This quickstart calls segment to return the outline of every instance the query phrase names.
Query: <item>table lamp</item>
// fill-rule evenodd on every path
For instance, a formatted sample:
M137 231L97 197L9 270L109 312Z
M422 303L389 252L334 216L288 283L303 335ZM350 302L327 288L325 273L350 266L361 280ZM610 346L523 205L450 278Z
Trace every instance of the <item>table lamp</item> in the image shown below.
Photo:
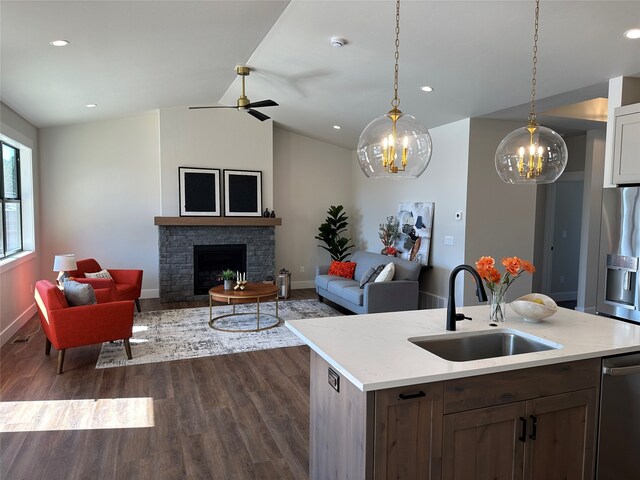
M57 279L58 284L61 285L64 280L64 278L69 277L68 272L73 271L77 269L75 254L63 254L59 255L55 255L53 269L53 271L58 271L59 273Z

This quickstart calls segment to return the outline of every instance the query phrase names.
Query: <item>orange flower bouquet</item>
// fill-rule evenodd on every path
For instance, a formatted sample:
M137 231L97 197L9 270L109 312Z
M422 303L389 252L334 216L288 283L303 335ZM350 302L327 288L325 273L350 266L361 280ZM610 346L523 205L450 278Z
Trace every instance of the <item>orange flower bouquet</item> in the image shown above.
M506 292L510 285L521 275L525 272L530 273L536 272L533 264L517 257L506 257L502 259L502 264L505 268L505 272L502 276L495 266L495 261L492 257L482 256L476 263L476 268L480 276L491 293L490 306L490 321L503 322L505 318L505 298Z

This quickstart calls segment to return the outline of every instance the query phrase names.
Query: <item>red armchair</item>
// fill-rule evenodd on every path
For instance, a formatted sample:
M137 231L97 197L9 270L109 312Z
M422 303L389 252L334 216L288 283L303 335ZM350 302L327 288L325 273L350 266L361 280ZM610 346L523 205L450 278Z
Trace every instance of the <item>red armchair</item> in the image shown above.
M116 300L120 301L125 300L134 300L138 311L141 312L139 298L141 294L143 271L131 269L107 269L112 278L116 288ZM96 273L103 269L95 259L84 259L77 261L77 270L68 272L70 276L82 283L90 283L95 289L102 288L106 288L111 281L108 279L102 279L86 278L84 273Z
M95 304L72 307L68 305L64 293L55 285L47 280L41 280L35 283L35 297L42 328L46 336L45 354L49 355L52 344L58 351L57 373L61 374L66 348L82 346L109 341L124 339L126 353L128 358L132 358L129 340L132 334L134 307L133 300L114 301L115 290L111 288L103 289L95 289L96 297L99 303Z

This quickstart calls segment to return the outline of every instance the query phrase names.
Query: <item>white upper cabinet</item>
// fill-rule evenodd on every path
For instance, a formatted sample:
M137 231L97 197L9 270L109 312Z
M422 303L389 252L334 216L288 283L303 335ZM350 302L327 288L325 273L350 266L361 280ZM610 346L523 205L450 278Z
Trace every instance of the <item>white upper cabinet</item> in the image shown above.
M631 105L620 107L615 109L615 131L613 155L613 164L612 179L614 184L640 184L640 103Z

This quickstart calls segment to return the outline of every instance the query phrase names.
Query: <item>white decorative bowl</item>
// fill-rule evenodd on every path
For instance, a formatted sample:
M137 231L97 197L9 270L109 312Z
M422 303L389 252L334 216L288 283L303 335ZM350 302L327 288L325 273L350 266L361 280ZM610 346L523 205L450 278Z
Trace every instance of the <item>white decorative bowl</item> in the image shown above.
M557 306L553 299L545 295L537 293L532 293L523 296L510 303L509 306L519 315L523 317L526 322L539 322L544 319L551 316L556 313L558 307ZM539 300L543 302L542 304L532 300Z

